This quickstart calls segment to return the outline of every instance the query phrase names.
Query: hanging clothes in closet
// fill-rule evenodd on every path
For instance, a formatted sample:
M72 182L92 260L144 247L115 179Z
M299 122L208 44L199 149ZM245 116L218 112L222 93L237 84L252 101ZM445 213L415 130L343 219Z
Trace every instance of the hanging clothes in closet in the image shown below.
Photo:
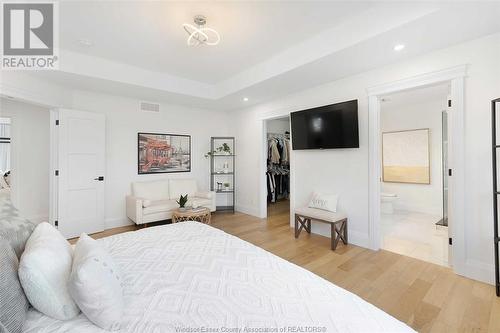
M282 134L268 133L268 155L267 162L268 166L266 174L267 178L268 202L276 202L277 200L289 197L289 190L290 186L289 175L290 172L289 167L290 146L289 135L288 133Z

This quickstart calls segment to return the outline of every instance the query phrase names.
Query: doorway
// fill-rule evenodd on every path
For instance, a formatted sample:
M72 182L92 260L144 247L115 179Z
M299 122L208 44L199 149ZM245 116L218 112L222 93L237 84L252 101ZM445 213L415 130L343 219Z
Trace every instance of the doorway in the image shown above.
M449 133L448 156L449 170L452 175L448 179L448 219L453 222L448 228L450 236L450 250L452 250L450 264L456 273L462 275L470 275L466 264L465 233L465 141L465 78L467 74L467 65L462 65L382 84L368 88L369 140L369 230L370 248L374 250L380 249L380 203L381 157L380 116L381 99L385 95L410 89L444 83L450 83L451 106L448 115Z
M290 131L290 116L265 120L265 131L266 143L265 147L266 153L266 169L265 173L266 187L267 216L269 217L288 222L290 218L290 168L291 154Z
M10 200L11 184L11 117L0 117L0 200Z
M0 110L0 177L2 200L9 200L17 210L17 215L36 223L49 220L49 160L50 150L49 109L16 99L1 97L0 101L1 105Z
M416 88L382 96L380 107L380 123L382 174L380 186L381 197L380 222L381 248L396 253L444 266L449 266L448 224L447 212L448 196L446 171L448 163L447 159L448 125L447 109L450 92L450 84L442 84Z

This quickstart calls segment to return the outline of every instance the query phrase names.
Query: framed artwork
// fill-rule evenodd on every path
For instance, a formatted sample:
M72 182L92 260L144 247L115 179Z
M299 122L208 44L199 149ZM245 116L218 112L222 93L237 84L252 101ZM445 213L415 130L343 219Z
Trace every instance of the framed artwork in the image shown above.
M152 133L138 133L138 174L168 173L187 172L191 172L191 136L187 135L164 134Z
M382 133L382 156L383 178L384 182L406 183L421 184L430 184L429 129L417 129L413 130L408 130Z

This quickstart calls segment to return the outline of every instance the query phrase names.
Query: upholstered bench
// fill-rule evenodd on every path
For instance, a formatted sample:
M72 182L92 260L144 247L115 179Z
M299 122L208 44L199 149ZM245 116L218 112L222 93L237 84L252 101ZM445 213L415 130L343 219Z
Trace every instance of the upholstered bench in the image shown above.
M295 237L297 239L302 229L304 229L309 233L311 233L311 220L324 223L327 223L331 225L331 249L335 250L340 239L344 244L348 245L347 222L347 217L345 214L337 212L337 213L314 208L303 207L295 209Z

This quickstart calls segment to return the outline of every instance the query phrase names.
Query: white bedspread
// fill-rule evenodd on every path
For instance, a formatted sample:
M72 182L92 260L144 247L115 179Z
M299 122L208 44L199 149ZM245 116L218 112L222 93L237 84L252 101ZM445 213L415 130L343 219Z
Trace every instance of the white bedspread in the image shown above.
M167 332L239 332L266 332L414 332L411 328L353 294L315 275L264 250L215 228L194 222L185 222L116 235L100 240L107 247L121 269L124 277L125 309L121 332L154 333ZM89 322L83 314L67 322L56 321L31 309L24 332L105 332Z

